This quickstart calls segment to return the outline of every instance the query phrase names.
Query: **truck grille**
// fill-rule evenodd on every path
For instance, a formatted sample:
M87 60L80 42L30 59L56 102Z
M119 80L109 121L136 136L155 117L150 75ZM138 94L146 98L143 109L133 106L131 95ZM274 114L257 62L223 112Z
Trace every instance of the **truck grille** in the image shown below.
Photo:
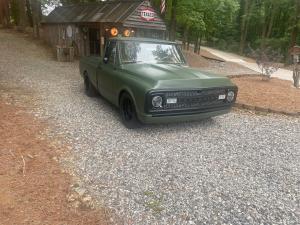
M177 91L166 91L156 92L150 93L150 97L148 101L148 106L149 112L153 113L176 112L181 112L198 111L216 108L225 107L233 104L228 102L224 99L219 99L219 95L227 95L228 90L232 90L236 91L235 88L229 88L223 87L225 88L218 88L197 90ZM161 96L163 99L163 104L161 108L153 108L151 102L152 97L157 95ZM177 103L168 104L167 101L168 98L177 98Z
M201 108L214 105L219 105L224 103L224 100L219 100L219 95L223 95L227 93L226 92L225 89L218 89L216 90L210 90L192 91L188 91L172 92L166 93L165 97L168 98L177 98L177 103L175 104L169 104L165 103L163 107L165 110L172 109L186 109L197 108Z

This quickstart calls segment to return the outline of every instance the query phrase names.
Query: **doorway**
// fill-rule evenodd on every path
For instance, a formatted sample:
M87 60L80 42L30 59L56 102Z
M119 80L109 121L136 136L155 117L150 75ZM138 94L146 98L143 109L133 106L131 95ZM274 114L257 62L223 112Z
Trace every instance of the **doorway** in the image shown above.
M100 30L98 29L89 29L89 35L90 51L90 55L100 55Z

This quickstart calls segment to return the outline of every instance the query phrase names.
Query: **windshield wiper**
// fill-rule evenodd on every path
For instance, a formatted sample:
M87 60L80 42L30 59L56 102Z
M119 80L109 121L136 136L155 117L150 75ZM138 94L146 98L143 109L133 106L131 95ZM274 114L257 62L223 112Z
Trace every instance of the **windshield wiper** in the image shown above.
M181 63L167 62L157 62L157 64L168 64L181 65L185 63Z
M144 61L122 61L122 64L129 64L140 63Z

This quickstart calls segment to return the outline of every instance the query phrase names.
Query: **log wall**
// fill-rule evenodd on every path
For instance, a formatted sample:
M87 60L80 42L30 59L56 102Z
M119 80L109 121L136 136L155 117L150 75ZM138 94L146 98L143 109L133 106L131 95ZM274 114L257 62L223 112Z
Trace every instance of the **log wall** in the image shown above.
M43 25L43 38L48 44L52 46L55 51L57 45L64 46L68 46L66 47L73 46L75 49L75 56L79 57L80 56L88 55L89 51L89 47L88 40L89 40L88 33L84 33L80 27L75 25L76 24L47 24ZM67 28L69 25L72 29L72 37L68 37L67 34Z

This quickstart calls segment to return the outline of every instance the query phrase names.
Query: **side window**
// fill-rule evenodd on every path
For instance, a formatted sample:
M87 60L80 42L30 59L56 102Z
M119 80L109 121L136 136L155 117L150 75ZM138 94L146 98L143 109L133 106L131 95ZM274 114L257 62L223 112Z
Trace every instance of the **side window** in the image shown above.
M108 60L108 63L111 64L115 64L116 56L116 41L110 41L108 44L107 48L106 49L105 56Z

